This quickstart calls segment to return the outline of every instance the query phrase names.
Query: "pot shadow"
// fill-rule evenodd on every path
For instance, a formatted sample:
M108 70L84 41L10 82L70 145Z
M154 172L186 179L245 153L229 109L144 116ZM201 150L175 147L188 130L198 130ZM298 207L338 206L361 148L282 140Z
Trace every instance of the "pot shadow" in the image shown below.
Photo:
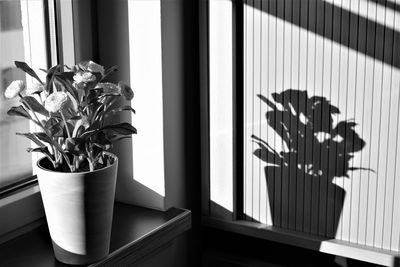
M366 143L355 131L356 122L350 120L338 121L334 126L334 115L341 113L339 109L331 104L325 97L317 96L308 96L307 91L289 89L279 93L273 93L271 100L262 95L257 95L270 109L266 114L267 123L282 140L282 147L286 148L278 153L272 145L253 134L252 139L259 147L252 153L267 164L265 171L272 221L274 226L305 232L331 238L335 237L346 194L344 189L334 183L334 177L345 177L350 178L349 172L365 168L351 166L354 153L362 150Z

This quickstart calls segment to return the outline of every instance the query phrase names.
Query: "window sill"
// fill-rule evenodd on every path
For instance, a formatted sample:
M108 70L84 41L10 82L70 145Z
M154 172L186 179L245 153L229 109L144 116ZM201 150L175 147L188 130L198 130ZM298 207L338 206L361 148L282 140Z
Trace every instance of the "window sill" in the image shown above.
M0 244L1 244L15 237L24 233L29 229L31 224L37 225L36 222L41 220L44 216L44 211L40 194L39 186L38 186L37 182L32 185L27 186L22 189L0 198Z
M310 235L263 224L255 222L241 220L233 221L228 221L206 216L202 218L202 225L209 227L241 234L248 236L299 247L343 257L368 262L385 266L391 266L395 267L399 266L400 255L398 252L347 242L334 239L325 239L314 235Z
M172 208L165 212L157 211L119 203L115 203L114 216L110 247L110 254L104 259L89 266L126 266L134 264L154 254L161 247L171 241L180 234L190 229L191 225L191 212L183 209ZM60 266L66 266L58 262L54 257L50 238L46 225L43 225L25 234L11 240L5 243L0 246L0 266L39 266L43 267Z

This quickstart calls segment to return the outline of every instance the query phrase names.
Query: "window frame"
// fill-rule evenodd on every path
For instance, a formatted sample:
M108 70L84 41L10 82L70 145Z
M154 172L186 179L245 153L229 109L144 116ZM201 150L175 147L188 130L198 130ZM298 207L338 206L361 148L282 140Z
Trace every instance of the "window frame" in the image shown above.
M0 192L0 218L5 218L0 221L0 244L28 231L33 228L43 223L44 211L43 207L36 175L33 175L11 185L4 187ZM46 33L47 57L47 65L52 66L58 64L65 64L69 65L74 64L75 60L74 32L73 15L73 0L43 0L44 12L45 16L44 20ZM32 155L32 164L35 165L39 155ZM24 0L28 7L34 3L33 1ZM73 41L71 46L71 39Z
M242 220L244 218L243 207L243 163L243 144L244 129L240 129L240 125L244 124L243 111L244 106L242 102L244 91L244 81L243 77L244 65L244 59L239 52L243 50L244 26L242 22L244 18L243 15L244 0L227 0L231 6L231 11L229 15L231 19L230 25L231 29L232 59L231 74L232 72L231 94L232 108L228 111L231 118L232 151L231 156L232 177L225 177L232 179L232 211L228 212L224 212L217 207L219 205L213 205L211 197L211 178L210 169L211 165L210 160L211 153L210 144L210 118L212 115L210 111L210 48L210 27L214 27L218 24L210 25L210 3L213 0L200 0L200 21L199 25L200 31L200 88L201 96L200 100L201 110L201 134L202 138L201 142L202 180L202 212L203 216L217 218L228 221Z

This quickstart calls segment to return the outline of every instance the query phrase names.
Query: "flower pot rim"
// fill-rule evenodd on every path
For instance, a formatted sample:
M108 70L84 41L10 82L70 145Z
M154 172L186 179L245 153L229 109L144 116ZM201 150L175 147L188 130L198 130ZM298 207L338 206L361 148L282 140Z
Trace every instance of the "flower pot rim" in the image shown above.
M105 169L113 167L114 165L118 163L118 158L115 154L108 152L103 152L104 154L109 156L113 158L114 160L114 161L111 165L98 169L91 171L73 172L63 172L51 170L40 165L40 162L44 159L48 159L46 158L48 157L44 156L37 160L36 164L38 168L39 168L45 171L57 173L70 174L81 174L94 173L96 172L105 170Z

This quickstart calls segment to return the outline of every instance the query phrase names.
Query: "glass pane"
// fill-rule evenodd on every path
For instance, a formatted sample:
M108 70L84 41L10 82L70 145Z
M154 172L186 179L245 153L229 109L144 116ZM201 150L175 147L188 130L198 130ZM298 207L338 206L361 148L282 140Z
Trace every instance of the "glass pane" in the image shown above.
M14 61L24 61L31 65L33 56L36 53L43 55L44 48L37 49L34 45L36 39L43 39L44 26L39 19L34 27L29 27L30 21L29 15L33 15L34 10L29 10L32 5L40 5L43 10L42 0L30 1L0 0L0 188L22 179L26 178L32 175L32 155L25 150L32 145L30 141L23 137L15 135L18 132L24 133L29 131L30 125L29 121L23 118L7 116L7 112L11 106L19 105L19 99L4 99L4 92L8 85L14 80L22 80L30 84L31 80L26 77L25 73L15 67ZM42 33L37 36L37 32Z

